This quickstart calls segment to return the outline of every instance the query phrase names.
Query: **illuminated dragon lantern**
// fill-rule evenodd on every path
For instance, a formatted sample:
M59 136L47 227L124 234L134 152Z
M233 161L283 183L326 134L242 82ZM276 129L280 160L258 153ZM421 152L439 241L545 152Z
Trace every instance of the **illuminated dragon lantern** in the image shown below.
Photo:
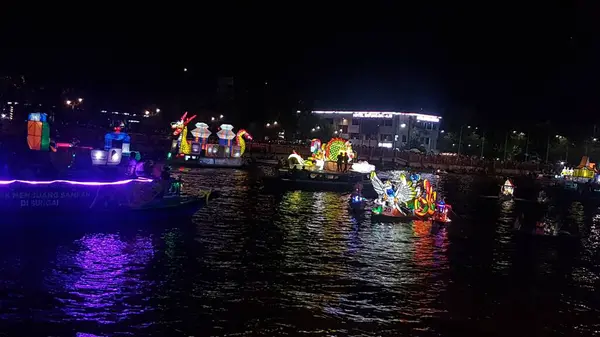
M180 120L171 123L171 128L174 130L173 135L178 137L179 153L182 154L191 154L191 147L190 143L187 139L187 133L188 131L187 126L196 116L196 114L186 119L187 113L186 111L182 116Z
M236 137L237 144L240 148L240 156L244 154L246 148L246 144L244 138L251 140L253 139L251 135L244 129L241 129L237 132Z

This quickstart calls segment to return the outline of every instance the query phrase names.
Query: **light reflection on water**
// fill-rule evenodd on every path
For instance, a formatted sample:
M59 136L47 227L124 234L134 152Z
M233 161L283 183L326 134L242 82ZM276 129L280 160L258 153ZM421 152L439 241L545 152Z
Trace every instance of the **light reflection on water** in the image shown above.
M517 215L533 211L533 203L490 200L478 196L498 193L496 183L469 176L427 176L458 213L450 226L435 226L419 220L409 224L373 223L368 215L351 215L347 209L347 195L293 191L271 194L260 192L258 180L246 172L235 170L202 170L184 176L186 188L192 195L198 187L219 189L223 196L195 215L193 224L129 224L131 231L85 231L32 238L24 234L15 237L3 236L0 247L2 331L25 331L33 320L59 335L98 336L127 335L274 335L303 333L318 336L396 336L400 335L423 336L455 335L468 336L508 336L561 334L588 336L597 330L598 296L594 292L600 281L600 210L577 203L556 206L555 219L571 222L582 230L582 238L573 245L550 239L537 240L515 236L511 229ZM24 248L35 245L38 253ZM391 179L400 173L390 172Z
M153 256L153 246L149 236L136 236L125 241L116 234L86 234L68 246L58 248L55 260L50 263L45 281L45 285L48 291L61 305L60 307L67 319L93 321L104 324L115 323L123 319L136 315L143 314L148 308L147 303L139 302L139 297L142 289L151 287L153 282L142 279L146 269Z

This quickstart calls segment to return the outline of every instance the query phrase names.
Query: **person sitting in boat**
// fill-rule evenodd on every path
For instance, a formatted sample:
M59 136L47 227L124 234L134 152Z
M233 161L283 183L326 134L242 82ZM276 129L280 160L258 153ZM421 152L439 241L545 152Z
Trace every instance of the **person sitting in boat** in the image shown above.
M350 201L350 205L352 209L364 209L364 206L366 202L366 197L365 199L362 195L362 185L361 183L357 183L354 188L354 190L352 194L351 195Z
M445 202L445 198L440 198L442 199L438 202L436 204L435 213L434 211L433 219L434 221L439 222L446 223L451 221L449 217L448 216L448 212L452 209L451 205Z

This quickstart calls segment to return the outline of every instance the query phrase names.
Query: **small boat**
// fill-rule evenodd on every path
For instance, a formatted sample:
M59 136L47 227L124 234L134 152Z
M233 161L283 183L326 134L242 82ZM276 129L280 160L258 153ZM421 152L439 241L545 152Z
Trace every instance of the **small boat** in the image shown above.
M508 201L510 201L514 199L514 191L515 187L511 180L507 179L504 184L504 185L501 186L500 192L498 198L501 202Z
M349 202L349 206L352 211L364 211L365 209L366 204L366 200L364 197L358 196L352 196Z
M366 200L367 199L362 196L362 184L358 183L355 186L355 187L354 191L350 197L349 202L349 206L351 210L356 212L359 211L364 211L366 204Z

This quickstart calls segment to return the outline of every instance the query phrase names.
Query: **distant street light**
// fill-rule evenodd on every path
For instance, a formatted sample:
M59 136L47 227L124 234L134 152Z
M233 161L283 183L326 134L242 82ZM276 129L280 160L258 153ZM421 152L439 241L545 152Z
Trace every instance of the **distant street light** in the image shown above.
M314 132L315 130L315 128L312 128L311 131Z
M272 125L270 123L266 123L266 127L270 127Z
M275 122L274 120L273 125L277 125L278 124L276 120Z
M222 119L225 117L222 115L220 115L219 118Z
M144 113L146 116L150 114L150 111L146 110Z
M211 117L211 121L215 121L215 117Z
M156 110L156 113L159 113L161 111L158 107Z
M189 70L187 68L183 68L183 71L186 72Z
M72 111L78 105L82 104L83 98L78 98L77 101L74 101L67 99L65 102L66 105L72 108Z

